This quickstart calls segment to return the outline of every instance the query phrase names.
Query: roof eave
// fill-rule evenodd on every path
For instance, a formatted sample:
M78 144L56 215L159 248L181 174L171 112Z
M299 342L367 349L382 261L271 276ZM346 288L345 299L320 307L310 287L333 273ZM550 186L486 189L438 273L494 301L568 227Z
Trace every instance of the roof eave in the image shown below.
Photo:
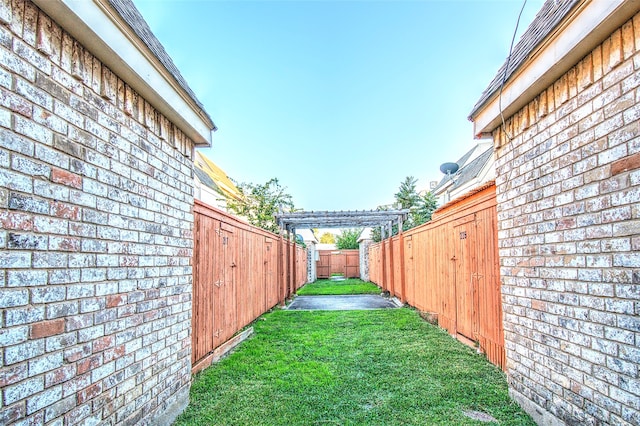
M178 84L170 73L116 12L104 0L33 0L35 4L59 24L119 77L128 84L155 108L165 116L200 147L210 147L212 142L212 134L217 128L205 112L198 106L196 101Z
M605 1L587 0L565 17L561 22L535 49L528 59L507 81L502 91L502 97L500 101L498 89L485 102L475 106L469 117L474 124L474 135L478 137L491 133L501 124L501 110L505 119L517 112L571 68L640 9L640 0L609 0Z

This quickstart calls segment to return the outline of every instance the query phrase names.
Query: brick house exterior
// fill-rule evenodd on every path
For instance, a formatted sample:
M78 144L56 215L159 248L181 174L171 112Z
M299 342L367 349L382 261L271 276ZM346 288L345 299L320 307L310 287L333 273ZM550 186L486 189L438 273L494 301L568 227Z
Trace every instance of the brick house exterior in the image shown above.
M167 424L187 404L190 385L193 197L192 153L195 145L208 146L215 127L130 0L89 0L81 2L66 0L0 0L0 261L0 424Z
M496 150L496 175L503 307L508 380L511 394L540 424L640 424L640 18L638 1L564 1L548 1L513 51L504 88L500 90L506 66L501 69L471 114L477 136L492 136ZM501 102L505 121L499 115Z

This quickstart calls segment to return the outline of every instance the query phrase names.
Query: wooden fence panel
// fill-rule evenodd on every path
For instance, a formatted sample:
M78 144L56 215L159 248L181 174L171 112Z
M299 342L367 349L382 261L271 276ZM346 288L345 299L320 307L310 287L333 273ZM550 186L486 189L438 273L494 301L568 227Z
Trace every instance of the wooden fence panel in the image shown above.
M265 248L263 265L265 300L264 298L263 312L266 311L278 303L278 290L277 286L278 278L277 271L278 261L277 240L271 237L265 237Z
M391 294L395 294L394 292L393 273L392 275L394 257L392 249L392 244L390 239L386 239L388 240L383 241L383 249L384 253L383 262L383 275L384 289L388 291Z
M305 283L307 274L306 249L263 230L249 225L219 210L197 201L194 204L194 230L192 320L192 364L194 370L206 364L214 350L263 313L288 297Z
M395 237L391 239L392 248L395 258L392 263L390 272L392 276L391 279L393 283L393 294L401 299L405 298L405 297L402 291L402 283L401 278L402 274L401 269L403 264L401 255L400 254L400 249L401 241L399 236L395 236Z
M345 277L349 278L353 278L360 277L360 255L359 250L350 250L345 252L345 260L344 273Z
M331 251L318 251L319 255L318 260L316 264L317 276L319 278L329 278L331 275L331 267L330 263L331 259Z
M498 246L497 213L496 205L478 212L476 217L478 253L483 253L483 258L479 262L477 285L479 320L479 329L478 333L480 346L485 349L487 356L497 364L504 367L506 362L504 346L504 332L503 327L496 327L495 324L502 324L502 307L499 260L498 251L493 248Z
M297 252L296 257L296 263L297 261L296 270L296 290L302 287L307 281L307 250L297 245L295 245Z
M380 248L380 244L371 244L369 247L370 256L374 256L369 258L369 276L371 281L379 283L381 282L380 265L381 259Z
M345 268L346 264L346 255L339 251L332 251L330 258L330 266L331 275L337 274L344 275Z
M497 237L497 223L495 185L488 185L465 198L449 205L437 212L431 222L369 247L371 280L386 290L419 309L436 315L440 326L465 343L478 345L491 362L503 368L505 364Z
M406 236L403 241L404 249L405 293L406 301L413 306L418 307L418 303L416 291L415 278L415 269L413 253L413 236Z

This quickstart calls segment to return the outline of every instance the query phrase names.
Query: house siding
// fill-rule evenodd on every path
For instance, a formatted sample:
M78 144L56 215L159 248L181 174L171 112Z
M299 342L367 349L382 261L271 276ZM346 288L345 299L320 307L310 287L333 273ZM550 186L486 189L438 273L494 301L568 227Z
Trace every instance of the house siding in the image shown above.
M493 133L497 156L496 167L502 294L508 378L511 394L540 424L640 424L640 88L640 15L636 15L613 33L571 69Z
M0 225L0 388L0 424L162 424L171 421L170 411L185 407L190 386L193 198L192 158L193 142L30 1L0 0Z

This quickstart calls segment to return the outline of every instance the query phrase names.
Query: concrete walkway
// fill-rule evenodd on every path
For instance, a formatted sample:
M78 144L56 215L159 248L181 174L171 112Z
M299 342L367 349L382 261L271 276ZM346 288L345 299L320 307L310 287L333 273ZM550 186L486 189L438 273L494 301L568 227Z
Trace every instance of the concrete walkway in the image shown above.
M378 309L397 308L401 305L392 300L378 295L342 295L338 296L297 296L287 308L290 310L357 310Z

